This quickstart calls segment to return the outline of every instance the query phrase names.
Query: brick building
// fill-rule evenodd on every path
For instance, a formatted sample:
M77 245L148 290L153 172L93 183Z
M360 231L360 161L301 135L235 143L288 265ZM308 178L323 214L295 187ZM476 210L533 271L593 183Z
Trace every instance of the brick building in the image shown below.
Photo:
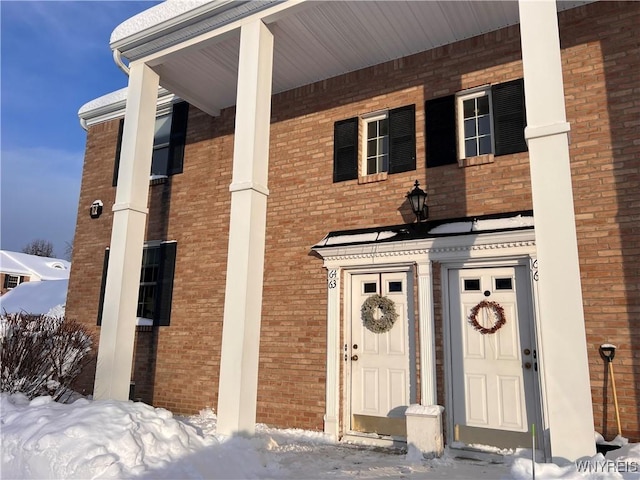
M323 430L337 438L386 444L407 441L404 414L407 405L444 406L441 422L445 444L467 450L472 443L510 448L530 444L530 425L537 424L537 445L547 459L559 461L593 453L593 428L611 439L618 432L610 376L598 348L605 343L617 344L615 363L621 431L629 439L640 441L638 398L640 319L639 260L640 148L639 141L640 3L630 2L263 2L213 2L185 12L171 2L152 7L153 14L123 23L111 35L115 59L129 75L129 88L89 102L79 110L87 143L66 315L94 327L100 334L97 368L86 375L84 387L98 398L134 398L184 414L213 406L222 432L251 431L256 420L275 426ZM427 196L428 211L413 212L408 195L417 180ZM87 213L96 200L103 206L100 216ZM361 313L372 304L374 315Z

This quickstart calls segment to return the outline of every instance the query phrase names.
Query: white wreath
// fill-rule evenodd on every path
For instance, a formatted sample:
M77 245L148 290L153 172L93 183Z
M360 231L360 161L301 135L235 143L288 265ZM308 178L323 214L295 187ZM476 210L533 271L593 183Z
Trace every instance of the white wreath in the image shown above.
M391 330L398 316L395 310L395 305L393 301L386 297L375 294L366 299L361 308L361 312L363 324L368 330L374 333L383 333Z

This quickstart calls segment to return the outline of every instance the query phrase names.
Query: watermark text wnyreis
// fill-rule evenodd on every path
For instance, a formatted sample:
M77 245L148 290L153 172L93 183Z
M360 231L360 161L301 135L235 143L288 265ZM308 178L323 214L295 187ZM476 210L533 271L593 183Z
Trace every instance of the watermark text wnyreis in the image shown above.
M577 471L581 473L616 473L614 472L623 473L640 473L640 462L624 460L604 460L600 461L584 460L582 461L577 461L576 464Z

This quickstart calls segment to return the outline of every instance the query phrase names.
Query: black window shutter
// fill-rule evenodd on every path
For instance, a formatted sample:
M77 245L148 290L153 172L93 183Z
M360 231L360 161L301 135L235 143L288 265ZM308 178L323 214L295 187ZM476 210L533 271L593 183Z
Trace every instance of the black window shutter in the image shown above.
M389 173L396 173L408 171L416 169L415 121L415 105L410 105L394 109L389 111Z
M8 288L9 283L9 279L11 277L7 274L4 274L4 277L3 288Z
M495 152L496 156L527 151L527 145L524 136L524 130L526 126L525 104L524 97L524 84L523 79L516 80L492 86L492 93Z
M183 169L184 151L185 147L189 105L187 102L181 102L173 105L171 125L169 158L168 175L182 173Z
M457 164L457 143L456 136L455 95L428 100L425 104L426 167L434 167L451 164Z
M124 118L120 119L116 150L115 158L113 175L112 186L117 186L120 158L122 142L123 131L124 123Z
M340 121L334 124L334 161L333 182L339 182L358 178L358 117L349 119Z
M156 300L154 325L168 326L170 323L170 319L176 257L177 247L177 242L161 243L159 277L156 292Z
M97 325L101 325L102 321L103 308L104 300L106 285L107 271L108 267L109 255L110 250L107 248L104 254L103 267L101 284L98 308L97 321Z

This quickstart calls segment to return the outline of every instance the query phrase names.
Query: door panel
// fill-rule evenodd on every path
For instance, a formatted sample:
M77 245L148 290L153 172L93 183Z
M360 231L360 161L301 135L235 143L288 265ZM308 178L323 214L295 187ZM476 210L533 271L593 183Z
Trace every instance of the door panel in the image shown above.
M350 352L346 356L350 370L350 431L374 433L381 435L406 435L404 412L410 403L410 346L407 291L413 292L406 272L393 273L352 275L351 336ZM364 327L361 316L361 307L364 301L375 293L381 294L393 300L398 317L392 328L385 333L374 333Z
M531 316L528 297L529 292L526 267L514 267L459 269L449 271L449 314L451 369L451 383L453 402L453 418L457 440L467 443L477 443L505 447L530 446L529 427L538 418L534 368L529 368L534 362L531 354L535 349L531 334ZM483 300L496 302L503 308L506 323L494 333L481 334L469 322L470 311ZM497 317L491 309L483 308L478 312L477 321L481 326L489 328L495 324Z

